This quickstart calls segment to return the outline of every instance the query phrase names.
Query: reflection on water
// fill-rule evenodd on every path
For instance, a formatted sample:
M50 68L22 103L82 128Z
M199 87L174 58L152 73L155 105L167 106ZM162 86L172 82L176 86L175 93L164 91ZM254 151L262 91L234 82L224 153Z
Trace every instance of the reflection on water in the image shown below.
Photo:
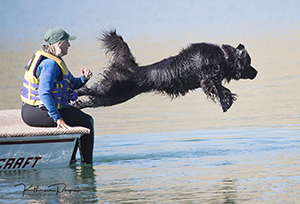
M0 202L22 203L47 201L49 203L165 203L296 203L300 197L299 193L300 183L299 136L300 126L285 126L261 129L225 130L138 134L97 136L96 141L95 161L93 166L86 165L80 166L78 164L65 168L48 170L0 172ZM69 192L60 190L61 193L37 191L26 191L22 198L24 188L20 186L13 186L19 183L24 183L28 188L31 184L40 190L45 189L51 184L64 183L67 190L77 190Z
M97 199L96 190L95 171L93 166L82 166L79 168L75 166L71 166L67 168L45 170L32 170L0 172L1 183L0 186L0 202L9 203L36 203L34 202L43 203L47 201L54 203L96 203Z

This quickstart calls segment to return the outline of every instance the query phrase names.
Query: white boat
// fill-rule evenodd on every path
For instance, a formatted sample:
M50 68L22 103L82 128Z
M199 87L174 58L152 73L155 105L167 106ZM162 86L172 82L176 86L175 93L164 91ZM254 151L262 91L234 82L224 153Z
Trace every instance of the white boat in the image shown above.
M76 141L81 135L89 133L89 129L81 127L74 127L70 129L45 128L35 127L31 127L22 122L20 110L2 110L0 113L0 171L7 170L35 169L54 168L64 167L69 165Z

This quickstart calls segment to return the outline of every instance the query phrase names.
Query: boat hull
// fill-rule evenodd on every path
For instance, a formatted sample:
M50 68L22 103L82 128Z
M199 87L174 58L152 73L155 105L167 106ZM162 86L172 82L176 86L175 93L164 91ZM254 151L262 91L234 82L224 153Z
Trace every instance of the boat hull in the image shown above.
M76 141L82 134L63 134L61 135L47 135L31 137L16 137L0 138L0 170L9 170L32 169L57 168L64 167L69 165Z

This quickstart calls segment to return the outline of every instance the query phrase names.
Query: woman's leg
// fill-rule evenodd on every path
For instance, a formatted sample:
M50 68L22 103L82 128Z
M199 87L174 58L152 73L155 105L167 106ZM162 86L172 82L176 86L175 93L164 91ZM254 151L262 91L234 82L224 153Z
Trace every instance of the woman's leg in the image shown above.
M78 109L73 107L68 108L59 110L60 113L64 121L70 126L81 126L90 129L90 134L83 134L78 142L77 140L72 157L72 160L75 159L76 153L79 145L81 161L87 163L92 163L93 157L94 135L94 129L93 118L87 114L84 113ZM40 127L56 127L57 125L49 115L47 109L36 107L38 106L33 106L23 103L21 113L23 121L27 124L31 126Z
M39 108L38 106L32 106L25 103L22 104L21 115L23 120L27 125L37 127L55 127L57 126L55 122L53 120L48 114L48 112L46 108L44 107Z
M75 147L73 154L72 159L75 159L77 148L79 146L81 157L81 161L87 163L92 163L93 159L94 134L94 125L93 118L89 115L76 108L72 107L67 108L59 110L60 113L63 119L66 123L67 125L72 126L81 126L90 129L90 134L86 134L82 135L78 143Z

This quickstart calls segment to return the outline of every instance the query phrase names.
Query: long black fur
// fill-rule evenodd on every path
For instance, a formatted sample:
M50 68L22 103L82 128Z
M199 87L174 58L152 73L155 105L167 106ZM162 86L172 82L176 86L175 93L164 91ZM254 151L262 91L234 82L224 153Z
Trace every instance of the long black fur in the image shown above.
M232 79L236 80L243 79L254 79L258 72L250 65L251 59L244 46L240 44L237 48L227 45L218 46L214 44L202 43L191 44L177 55L149 65L143 66L138 65L127 44L120 35L116 34L116 29L108 32L103 32L101 40L104 49L111 59L107 69L103 72L103 78L89 87L85 86L77 91L77 96L88 95L88 99L75 101L72 105L79 108L106 106L110 106L125 102L139 94L146 92L166 93L174 99L180 95L184 96L188 92L201 87L207 97L214 101L220 103L224 112L228 110L236 99L236 94L230 93L232 92L221 84L225 81L229 83Z

